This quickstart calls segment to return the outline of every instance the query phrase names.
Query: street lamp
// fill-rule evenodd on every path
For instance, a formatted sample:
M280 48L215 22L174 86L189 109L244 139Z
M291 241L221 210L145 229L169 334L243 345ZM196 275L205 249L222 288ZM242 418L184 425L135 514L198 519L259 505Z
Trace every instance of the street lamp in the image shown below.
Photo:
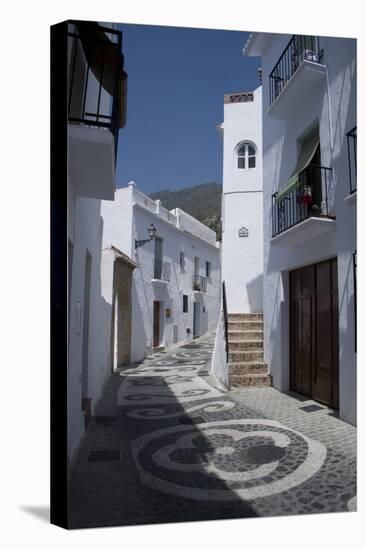
M153 224L151 223L147 230L150 238L149 239L141 240L135 240L135 250L140 247L147 243L156 238L157 234L157 230Z

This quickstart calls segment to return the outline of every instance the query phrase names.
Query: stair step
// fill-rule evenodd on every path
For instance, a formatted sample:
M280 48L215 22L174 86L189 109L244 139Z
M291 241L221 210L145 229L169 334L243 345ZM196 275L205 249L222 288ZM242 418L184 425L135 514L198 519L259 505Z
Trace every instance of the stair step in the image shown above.
M243 321L248 321L263 320L263 313L229 313L228 315L228 319L234 321L242 320Z
M233 375L254 374L268 374L267 364L263 362L240 362L236 363L229 363L228 367L229 371L229 376Z
M263 341L263 331L259 330L254 331L250 330L244 331L246 330L229 330L228 333L229 341L241 340L244 341L248 340L255 341L253 340Z
M228 327L230 331L235 331L239 330L258 331L256 330L262 331L263 329L263 321L230 321L229 319L228 323Z
M233 351L240 351L238 350L247 351L254 351L263 349L263 341L261 340L230 340L230 337L229 339L229 349Z
M263 350L249 351L237 350L239 351L233 350L229 350L229 363L248 362L263 362Z
M271 376L267 374L241 374L239 375L230 375L229 377L230 387L266 387L271 386Z

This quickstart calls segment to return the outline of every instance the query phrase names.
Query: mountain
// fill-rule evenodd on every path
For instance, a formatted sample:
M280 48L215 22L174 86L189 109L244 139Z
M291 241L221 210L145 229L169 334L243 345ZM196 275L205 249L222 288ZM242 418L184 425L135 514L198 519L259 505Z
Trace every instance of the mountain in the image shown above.
M185 211L216 232L217 238L221 242L221 201L222 185L212 182L180 189L174 191L170 190L163 190L151 193L150 196L153 200L159 199L164 207L169 210L178 207Z

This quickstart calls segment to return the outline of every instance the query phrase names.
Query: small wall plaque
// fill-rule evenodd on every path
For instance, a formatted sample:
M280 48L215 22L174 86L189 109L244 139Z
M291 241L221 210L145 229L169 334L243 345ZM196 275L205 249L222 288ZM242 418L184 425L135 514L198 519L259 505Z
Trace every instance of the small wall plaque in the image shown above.
M238 234L239 232L239 237L248 237L248 229L244 226L240 228Z
M171 312L170 308L166 308L166 313L165 311L166 315L166 318L170 318L171 314Z

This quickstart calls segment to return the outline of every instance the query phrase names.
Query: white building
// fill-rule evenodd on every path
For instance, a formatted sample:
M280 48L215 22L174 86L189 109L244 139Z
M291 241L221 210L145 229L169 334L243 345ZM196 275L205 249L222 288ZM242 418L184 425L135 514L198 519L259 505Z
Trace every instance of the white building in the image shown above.
M169 211L137 189L131 181L128 186L117 190L114 202L102 201L102 215L104 223L103 238L103 262L102 273L104 296L113 310L113 330L110 336L114 370L122 365L139 361L157 349L166 348L212 331L216 328L220 301L220 249L214 232L179 208ZM119 285L114 266L114 258L121 254L126 255L131 267L129 278L130 299L123 303L114 289ZM148 231L155 228L155 237L150 240Z
M352 39L259 33L252 33L243 53L252 56L261 56L263 77L264 287L264 318L265 360L269 365L274 387L284 391L291 389L339 410L341 419L356 423L356 345L355 322L356 296L356 80L356 41Z
M115 154L119 128L124 127L125 109L125 89L126 75L123 71L123 61L121 49L121 33L111 28L104 28L95 23L75 22L66 26L68 37L69 102L68 107L68 319L68 456L71 460L84 433L94 406L100 395L102 386L109 372L107 348L101 345L99 337L101 324L108 321L111 316L110 306L103 298L100 277L103 223L100 215L101 199L113 200L115 188ZM104 65L102 80L100 72L102 60Z
M262 312L263 304L263 227L262 158L262 103L261 98L262 90L259 86L255 91L236 94L227 94L224 98L224 120L220 127L223 140L223 187L222 210L222 278L226 285L228 313L255 313Z
M224 95L224 120L219 128L223 141L223 178L222 223L223 240L222 255L222 277L225 284L227 312L222 311L222 316L226 315L226 322L219 322L211 371L222 386L267 386L272 383L263 356L263 193L262 170L262 89L260 85L255 91ZM227 374L223 368L222 363L227 364ZM229 355L225 354L229 347Z

